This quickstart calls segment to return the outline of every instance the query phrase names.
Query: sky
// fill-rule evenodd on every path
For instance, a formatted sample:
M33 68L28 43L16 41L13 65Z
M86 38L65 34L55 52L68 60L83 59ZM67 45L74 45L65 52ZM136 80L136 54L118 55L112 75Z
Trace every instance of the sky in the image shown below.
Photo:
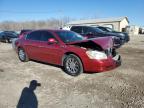
M144 6L144 0L0 0L0 22L5 21L21 21L40 20L46 20L52 18L59 18L68 17L72 19L81 19L100 18L112 18L116 17L127 16L130 22L130 25L133 25L144 26L144 12L143 14Z

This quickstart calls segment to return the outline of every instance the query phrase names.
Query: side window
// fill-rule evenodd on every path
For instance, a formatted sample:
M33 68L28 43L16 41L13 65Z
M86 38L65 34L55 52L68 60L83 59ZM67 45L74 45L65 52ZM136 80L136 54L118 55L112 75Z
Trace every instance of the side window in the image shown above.
M83 27L83 34L85 34L89 33L88 27Z
M41 35L41 39L39 40L44 41L48 41L48 39L53 38L55 38L52 34L46 31L42 31Z
M82 27L75 26L77 27L73 27L72 26L71 31L73 31L80 34L82 33Z
M41 32L39 31L33 31L35 32L31 32L31 33L27 35L26 39L30 40L39 41L40 41L41 36Z
M88 27L84 27L83 29L83 33L86 34L90 33L94 33L94 30L92 28Z

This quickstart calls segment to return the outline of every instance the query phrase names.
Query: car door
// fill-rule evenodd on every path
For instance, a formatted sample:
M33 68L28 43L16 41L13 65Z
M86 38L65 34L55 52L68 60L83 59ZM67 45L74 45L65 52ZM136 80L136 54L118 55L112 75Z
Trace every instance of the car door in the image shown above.
M40 60L40 56L39 58L40 53L39 48L41 44L40 40L41 36L41 32L39 31L34 31L30 33L26 36L26 40L24 44L25 48L26 51L29 57L30 58L36 60Z
M40 52L40 57L42 61L54 64L60 64L63 54L63 49L58 41L57 42L57 43L52 44L48 44L48 39L53 38L56 40L57 40L54 35L50 32L46 31L43 31L41 37L41 45L40 50L41 54Z

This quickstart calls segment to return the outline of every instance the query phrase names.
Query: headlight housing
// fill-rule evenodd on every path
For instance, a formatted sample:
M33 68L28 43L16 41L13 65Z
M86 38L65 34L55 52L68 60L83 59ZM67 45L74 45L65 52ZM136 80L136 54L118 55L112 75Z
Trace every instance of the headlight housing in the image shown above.
M98 51L94 50L90 50L86 51L86 53L90 59L95 59L99 60L103 59L107 59L107 55L103 52Z

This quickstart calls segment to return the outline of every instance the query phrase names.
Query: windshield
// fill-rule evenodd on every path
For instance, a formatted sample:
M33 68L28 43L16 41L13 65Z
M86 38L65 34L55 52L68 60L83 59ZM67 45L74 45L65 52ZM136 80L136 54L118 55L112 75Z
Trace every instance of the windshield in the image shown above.
M112 29L107 27L106 29L110 32L111 32L115 31Z
M96 27L98 28L105 32L109 32L109 30L107 28L103 27Z
M116 32L114 29L107 27L105 28L110 32Z
M105 32L97 27L93 27L93 30L98 33L103 33Z
M111 28L107 27L95 27L97 28L104 32L113 32L115 31Z
M79 41L84 40L84 39L85 38L80 35L74 32L68 31L59 31L57 32L56 32L59 36L61 40L65 43L67 43Z

